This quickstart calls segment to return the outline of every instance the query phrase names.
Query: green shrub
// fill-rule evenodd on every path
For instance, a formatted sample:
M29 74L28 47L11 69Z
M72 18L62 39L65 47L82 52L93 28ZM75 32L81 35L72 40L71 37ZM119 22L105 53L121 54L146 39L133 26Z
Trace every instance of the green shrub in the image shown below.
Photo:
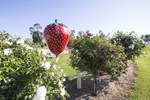
M113 43L116 42L123 46L125 50L124 51L126 55L128 60L135 60L135 57L138 57L141 53L142 49L146 46L145 45L142 40L138 38L136 34L133 32L128 33L130 34L126 34L122 32L120 32L118 31L111 40Z
M12 37L12 36L5 32L1 32L0 35L0 100L30 100L34 98L33 100L39 100L35 98L40 95L39 94L43 96L41 97L47 100L54 100L55 96L63 98L65 94L67 94L65 90L63 89L65 88L63 84L62 84L65 80L63 72L63 70L58 66L51 61L45 56L38 52L37 49L31 48L30 46L26 45L21 42L20 38L16 37Z
M124 51L122 46L118 45L114 45L110 42L104 38L100 38L96 36L92 36L92 34L87 34L87 36L82 36L79 38L75 40L74 39L73 47L71 51L70 60L70 64L74 69L75 67L82 71L87 71L91 74L93 75L95 82L95 86L96 84L96 78L100 75L102 75L107 74L112 76L112 79L114 79L119 75L122 73L125 68L124 63L125 56ZM96 95L96 91L94 91L94 95Z

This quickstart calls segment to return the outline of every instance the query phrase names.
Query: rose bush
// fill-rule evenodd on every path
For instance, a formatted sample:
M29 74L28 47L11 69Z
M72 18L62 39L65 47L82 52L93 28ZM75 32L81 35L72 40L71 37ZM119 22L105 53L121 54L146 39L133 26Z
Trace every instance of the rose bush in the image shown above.
M124 49L122 46L118 45L114 45L109 41L104 38L100 38L91 34L86 34L88 35L84 35L74 40L73 47L71 51L70 60L70 64L74 69L75 67L82 71L88 71L94 78L94 95L96 95L96 79L99 75L103 75L106 74L111 75L112 79L116 79L116 77L122 74L125 69L125 65L124 62L126 57L124 53Z
M20 38L16 37L13 37L8 33L4 31L0 33L0 100L52 100L56 97L64 98L64 96L68 94L65 90L65 86L63 84L66 75L63 73L63 69L55 64L55 63L48 58L37 51L37 49L31 47L23 43Z
M137 37L137 36L133 31L128 34L126 34L122 32L118 31L118 32L114 34L113 38L111 40L113 43L114 41L118 43L118 44L123 46L125 50L124 51L126 55L128 60L133 60L134 62L135 58L136 57L137 57L142 53L142 49L145 47L145 43L143 43L143 41Z

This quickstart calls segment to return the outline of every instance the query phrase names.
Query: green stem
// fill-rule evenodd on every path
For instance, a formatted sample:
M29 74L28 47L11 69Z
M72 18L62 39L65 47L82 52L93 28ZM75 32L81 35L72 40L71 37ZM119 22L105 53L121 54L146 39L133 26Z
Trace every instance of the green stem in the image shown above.
M56 25L58 21L56 18L55 21Z

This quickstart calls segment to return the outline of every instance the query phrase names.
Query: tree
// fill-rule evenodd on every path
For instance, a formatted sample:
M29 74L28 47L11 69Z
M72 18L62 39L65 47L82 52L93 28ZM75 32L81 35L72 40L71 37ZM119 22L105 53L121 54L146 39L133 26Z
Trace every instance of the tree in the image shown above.
M109 32L106 36L100 29L99 31L99 37L108 38L109 38L110 33Z
M76 68L81 71L86 71L92 75L94 80L93 85L94 83L93 91L93 95L96 96L97 94L97 79L99 76L99 75L101 76L105 74L111 75L112 80L114 80L118 78L116 77L122 74L122 73L125 69L126 68L123 63L124 63L125 57L124 50L122 46L118 45L114 45L109 41L105 39L107 38L100 38L91 34L86 34L88 35L84 35L74 40L73 47L71 50L70 59L70 65L74 68Z
M150 39L150 34L146 34L144 37L144 41L148 43L149 43Z
M72 44L73 44L75 38L74 33L75 35L75 30L71 30L70 34L70 38L68 43L67 46L70 50L72 48Z
M146 46L145 45L142 41L142 40L138 38L134 31L130 32L128 33L130 34L125 34L125 33L121 31L117 31L117 33L115 33L115 34L112 39L111 38L112 43L116 43L123 46L124 47L124 51L127 57L127 60L133 60L134 62L135 58L136 57L137 57L142 53L142 49Z
M82 31L79 31L78 33L80 37L84 35L86 33Z
M39 23L38 23L34 24L34 26L36 28L30 27L29 29L31 33L30 34L32 35L33 43L37 44L36 45L40 44L41 46L42 42L42 38L43 40L42 35L44 34L40 31L42 28ZM36 29L36 30L35 31L35 29Z

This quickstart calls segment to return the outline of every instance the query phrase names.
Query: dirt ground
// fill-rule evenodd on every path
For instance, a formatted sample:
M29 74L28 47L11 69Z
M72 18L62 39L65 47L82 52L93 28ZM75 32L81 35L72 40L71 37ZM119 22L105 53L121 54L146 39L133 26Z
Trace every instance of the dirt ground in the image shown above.
M91 95L93 90L93 79L92 77L88 77L82 78L82 88L80 89L76 89L76 87L77 85L75 81L71 86L67 87L67 91L70 95L70 97L66 99L69 100L129 100L129 94L132 90L132 87L134 83L135 79L135 78L137 75L137 69L136 64L135 64L130 61L129 62L129 67L127 69L127 73L122 75L123 76L118 77L119 80L117 81L111 82L109 76L104 76L99 78L97 84L98 84L97 88L98 92L98 95L95 97Z

